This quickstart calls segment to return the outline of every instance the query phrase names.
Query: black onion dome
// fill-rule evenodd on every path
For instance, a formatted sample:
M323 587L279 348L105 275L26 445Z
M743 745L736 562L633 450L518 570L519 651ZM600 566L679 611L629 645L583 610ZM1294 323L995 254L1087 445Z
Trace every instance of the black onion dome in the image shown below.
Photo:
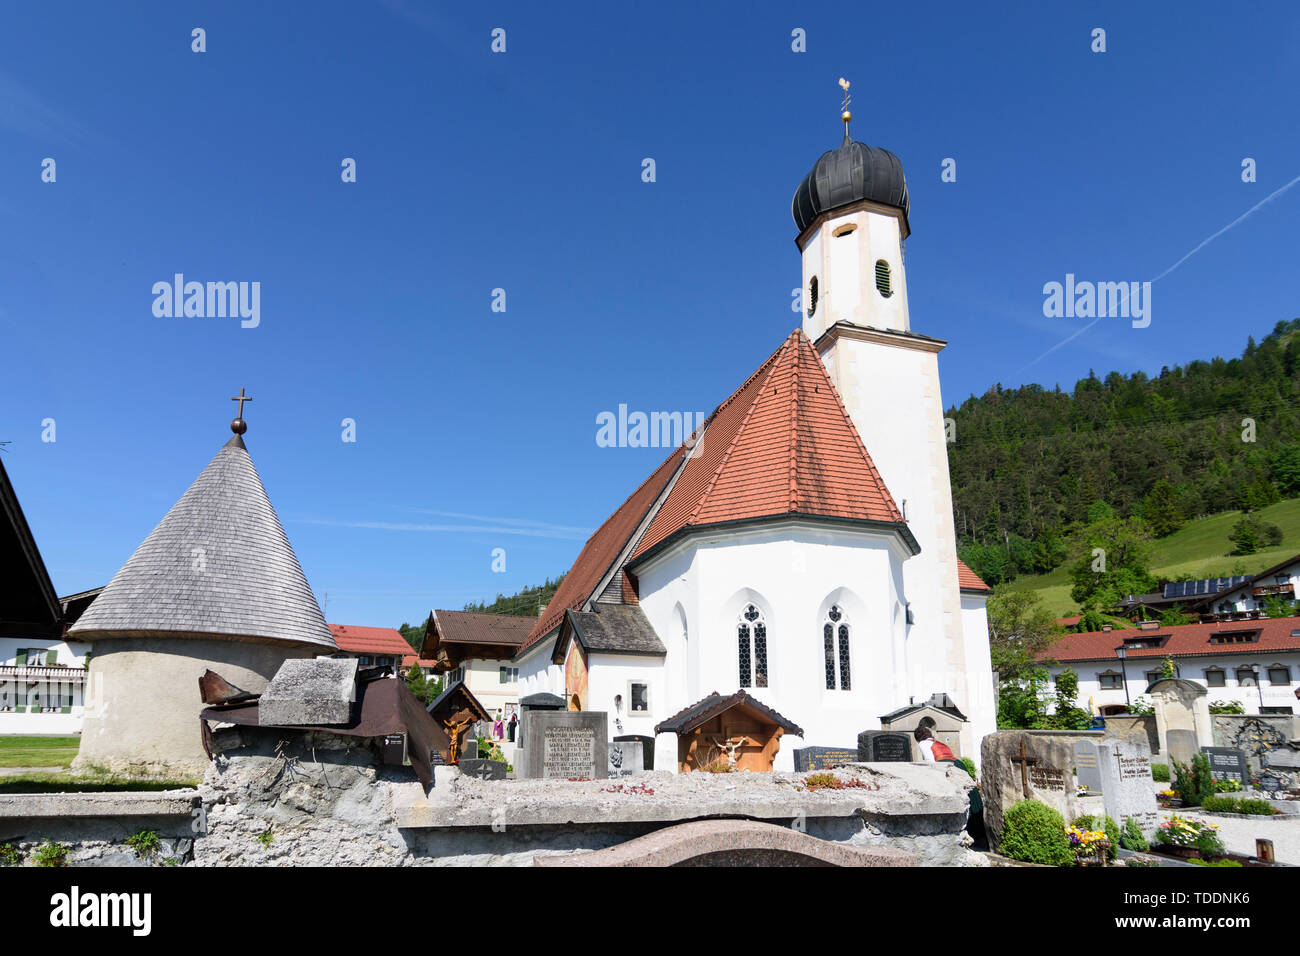
M831 210L867 200L899 209L903 213L904 237L911 231L908 223L909 199L901 160L890 151L851 140L846 137L841 146L822 155L797 188L792 201L792 214L801 236L823 214Z

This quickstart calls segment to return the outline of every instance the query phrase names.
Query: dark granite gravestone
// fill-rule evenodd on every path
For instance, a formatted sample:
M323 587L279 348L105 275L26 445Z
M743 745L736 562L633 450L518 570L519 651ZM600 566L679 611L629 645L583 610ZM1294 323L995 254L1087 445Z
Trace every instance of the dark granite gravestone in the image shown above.
M654 763L655 737L646 735L621 735L613 737L614 742L637 741L641 743L642 763L644 771L654 771Z
M507 773L507 762L478 758L472 759L462 759L459 763L460 772L464 776L487 780L505 780Z
M858 735L857 762L910 762L916 760L913 751L913 741L910 735L902 733L886 731L864 731Z
M1266 770L1261 772L1259 778L1259 788L1266 791L1275 792L1283 789L1283 782L1281 778L1272 772Z
M616 740L608 744L608 776L614 778L632 775L644 771L642 745L640 740Z
M1077 781L1080 787L1086 787L1090 794L1098 794L1102 792L1102 776L1098 764L1098 752L1096 744L1088 740L1080 740L1074 746L1074 761Z
M1215 780L1227 780L1239 782L1243 788L1250 786L1250 774L1247 764L1246 753L1242 750L1235 748L1211 747L1203 747L1202 752L1206 754L1210 763L1211 775Z
M802 772L828 769L846 764L859 762L857 750L817 746L811 746L793 750L794 768L795 772Z
M531 712L525 726L524 749L522 760L522 776L529 778L588 779L607 779L608 756L607 714L603 712L577 711L538 711Z

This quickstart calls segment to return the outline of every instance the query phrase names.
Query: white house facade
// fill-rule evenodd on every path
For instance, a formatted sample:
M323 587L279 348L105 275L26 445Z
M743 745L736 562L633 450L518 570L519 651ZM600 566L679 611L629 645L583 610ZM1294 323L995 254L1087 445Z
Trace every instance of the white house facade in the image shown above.
M4 637L0 639L0 735L75 735L80 734L85 703L87 644L73 642Z

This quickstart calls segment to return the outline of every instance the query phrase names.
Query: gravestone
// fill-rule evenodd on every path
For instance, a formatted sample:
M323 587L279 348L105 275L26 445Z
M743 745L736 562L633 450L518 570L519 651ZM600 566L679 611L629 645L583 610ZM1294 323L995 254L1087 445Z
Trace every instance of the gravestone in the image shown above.
M795 772L802 772L829 769L851 763L859 762L858 751L832 747L812 746L793 750L794 768Z
M1194 731L1170 729L1166 735L1166 750L1172 773L1172 765L1176 762L1190 767L1195 756L1199 751L1197 736Z
M1285 781L1275 773L1269 770L1265 770L1260 773L1258 780L1259 789L1270 792L1276 792L1285 789Z
M486 780L505 780L507 775L507 762L481 758L473 758L471 759L462 759L458 765L462 776Z
M608 744L608 776L612 778L628 776L643 772L644 768L642 744L640 740L616 740Z
M538 710L530 714L525 729L525 742L523 758L523 776L531 778L586 779L607 778L608 756L607 717L606 712Z
M655 738L647 735L621 735L613 737L615 742L632 741L641 742L642 763L644 771L652 771L654 767Z
M277 671L258 701L259 725L270 726L334 725L349 723L352 707L356 699L356 677L358 662L356 658L334 659L299 659L287 659Z
M1105 812L1122 827L1126 819L1134 818L1145 836L1151 840L1160 826L1160 816L1155 795L1149 747L1142 741L1130 739L1106 739L1097 747L1097 753Z
M1067 823L1081 815L1072 773L1075 739L1020 731L1002 731L985 736L981 744L981 795L984 802L984 819L992 847L996 849L1001 834L1005 812L1014 804L1026 799L1034 799L1056 809Z
M1235 781L1245 788L1250 786L1250 773L1245 752L1237 748L1205 747L1201 749L1208 757L1213 779Z
M864 731L858 735L857 762L910 762L916 760L913 750L913 741L910 735L892 731Z
M1103 792L1102 776L1098 764L1098 752L1096 744L1088 740L1080 740L1074 746L1074 763L1077 781L1079 787L1086 787L1091 794L1098 794Z

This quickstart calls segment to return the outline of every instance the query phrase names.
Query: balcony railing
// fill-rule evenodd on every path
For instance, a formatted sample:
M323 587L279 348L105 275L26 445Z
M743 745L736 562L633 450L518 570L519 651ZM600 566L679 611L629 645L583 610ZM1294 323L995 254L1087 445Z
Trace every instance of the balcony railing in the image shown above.
M66 667L42 665L0 665L0 680L57 681L73 683L84 683L86 672L82 667Z

